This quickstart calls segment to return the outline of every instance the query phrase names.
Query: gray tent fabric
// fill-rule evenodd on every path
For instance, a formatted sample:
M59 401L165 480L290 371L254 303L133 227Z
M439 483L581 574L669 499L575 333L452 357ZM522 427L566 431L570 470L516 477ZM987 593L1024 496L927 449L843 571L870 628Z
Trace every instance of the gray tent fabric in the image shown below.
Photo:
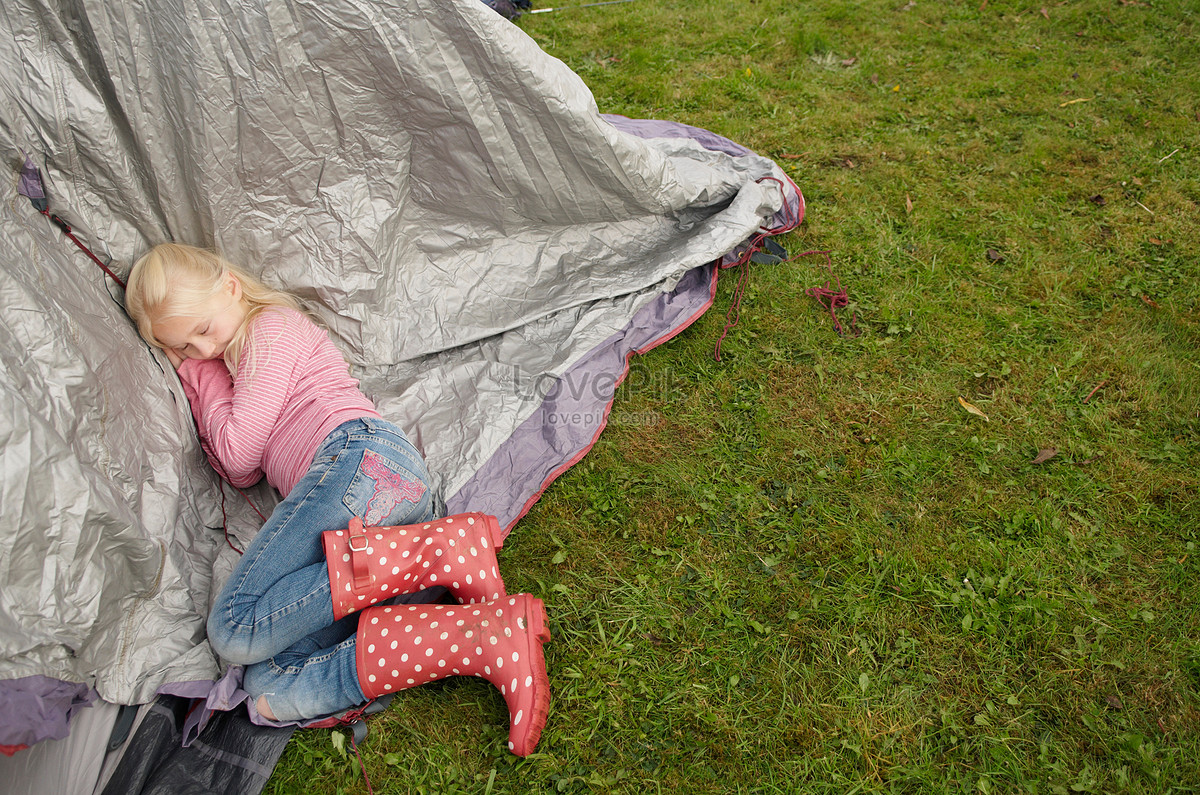
M739 264L751 253L749 244L742 244L711 265L690 270L670 292L661 293L635 313L626 326L589 351L583 358L554 378L539 377L518 382L517 387L542 399L536 409L449 500L449 512L479 510L496 515L504 528L510 528L529 509L549 483L587 452L606 425L615 390L624 378L629 358L636 353L643 353L682 331L712 304L718 268ZM706 148L740 157L752 154L749 150L711 132L679 123L604 116L615 128L646 138L686 138L702 144ZM803 195L795 188L765 231L773 234L799 225L805 210Z
M513 25L476 0L241 0L80 0L48 6L39 0L8 0L0 14L0 150L12 173L0 218L0 440L0 746L29 745L62 731L70 705L40 720L10 708L18 691L50 694L63 683L114 704L147 703L163 692L192 698L209 693L224 671L203 637L209 599L276 498L264 484L241 495L221 485L199 448L187 403L166 357L142 343L122 309L120 291L18 192L18 174L28 155L41 171L51 207L121 275L148 246L170 239L214 247L311 303L383 414L403 426L426 455L438 492L453 509L490 509L511 527L552 478L587 449L601 428L628 355L669 338L709 306L716 262L757 235L797 224L805 211L800 193L773 162L701 130L601 116L583 82ZM548 433L547 398L577 393L537 385L607 384L566 416L587 412L593 420Z

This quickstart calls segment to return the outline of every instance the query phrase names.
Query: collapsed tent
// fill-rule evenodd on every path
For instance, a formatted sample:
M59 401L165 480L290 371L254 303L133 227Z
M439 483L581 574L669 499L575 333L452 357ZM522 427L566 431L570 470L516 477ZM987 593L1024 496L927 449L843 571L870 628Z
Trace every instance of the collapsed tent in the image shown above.
M744 257L766 233L793 228L804 214L801 194L774 163L713 134L681 125L601 116L579 77L478 0L355 3L350 0L122 0L82 0L48 9L37 0L11 0L0 15L0 149L13 174L0 218L0 488L4 558L0 565L0 745L10 750L67 735L69 716L93 702L143 705L162 693L207 700L189 730L194 737L213 710L237 707L242 694L203 639L209 599L275 499L263 484L243 496L220 484L200 450L186 401L166 357L143 344L122 309L120 290L18 192L18 173L28 157L43 178L51 208L119 275L149 246L169 239L212 246L311 303L383 414L405 428L424 453L448 509L494 512L509 530L550 482L584 453L598 436L629 356L670 338L711 305L718 263Z

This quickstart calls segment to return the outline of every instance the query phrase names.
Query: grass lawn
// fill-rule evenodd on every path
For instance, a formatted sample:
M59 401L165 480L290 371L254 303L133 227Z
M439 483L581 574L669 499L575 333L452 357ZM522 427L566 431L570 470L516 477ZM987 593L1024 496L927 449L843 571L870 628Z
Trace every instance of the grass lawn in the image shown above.
M538 753L522 761L506 753L507 715L501 696L483 681L458 679L408 692L372 723L362 754L375 792L508 793L1194 792L1200 790L1200 502L1197 497L1200 430L1200 9L1191 0L914 0L639 0L625 4L524 16L518 25L585 80L603 112L680 121L709 129L777 160L805 192L809 215L800 229L779 239L791 253L826 249L852 303L838 315L861 333L838 336L827 310L805 292L830 278L820 255L754 269L737 325L713 360L737 276L726 272L714 308L682 336L636 360L595 450L554 484L509 538L501 557L508 586L546 599L555 641L546 647L554 702ZM366 792L358 761L327 731L297 732L267 789L273 793Z

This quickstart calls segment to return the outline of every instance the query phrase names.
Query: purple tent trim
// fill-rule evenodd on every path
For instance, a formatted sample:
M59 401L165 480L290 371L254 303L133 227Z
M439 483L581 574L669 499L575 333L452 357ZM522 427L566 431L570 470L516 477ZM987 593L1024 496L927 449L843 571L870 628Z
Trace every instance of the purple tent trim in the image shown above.
M30 676L14 680L5 681L0 689L0 714L22 716L22 722L7 721L0 725L0 746L31 746L46 739L61 739L68 736L70 716L78 709L91 706L96 696L88 685L41 676Z

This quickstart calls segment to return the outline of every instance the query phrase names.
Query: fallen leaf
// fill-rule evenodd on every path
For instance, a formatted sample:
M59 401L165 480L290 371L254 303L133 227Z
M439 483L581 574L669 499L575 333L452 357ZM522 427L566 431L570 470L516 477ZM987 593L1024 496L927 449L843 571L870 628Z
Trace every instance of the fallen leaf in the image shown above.
M959 403L970 413L980 417L986 421L990 421L988 417L984 412L965 400L962 396L958 396Z
M1123 710L1123 704L1119 697L1115 695L1108 695L1105 700L1110 707L1116 710Z
M852 58L845 59L841 61L841 66L848 67L854 65L857 61L857 57L850 57Z
M1141 301L1152 308L1158 309L1159 305L1152 299L1145 295L1141 295Z
M1003 256L1000 252L995 249L988 248L986 254L988 260L994 262L999 262L1004 260Z
M1059 107L1064 107L1075 104L1083 102L1088 102L1093 100L1089 97L1087 98L1079 98L1067 101L1060 103Z
M1044 18L1049 19L1050 17L1047 8L1043 7L1040 10L1040 12Z
M786 153L778 155L781 159L792 160L798 160L803 158L805 156L802 154L795 154Z
M1106 202L1105 198L1101 194L1097 194L1089 198L1089 202L1090 201L1098 206L1104 206Z
M874 85L878 85L879 81L879 76L876 74L874 74L869 77L869 81ZM1198 114L1198 120L1200 120L1200 114Z
M1056 448L1051 447L1040 449L1036 457L1032 461L1033 464L1040 464L1045 462L1056 456L1057 452Z
M910 195L906 193L906 200L905 204L906 208L906 214L910 214L913 210L913 203Z
M1149 238L1150 243L1157 246L1162 246L1162 240L1154 237Z

